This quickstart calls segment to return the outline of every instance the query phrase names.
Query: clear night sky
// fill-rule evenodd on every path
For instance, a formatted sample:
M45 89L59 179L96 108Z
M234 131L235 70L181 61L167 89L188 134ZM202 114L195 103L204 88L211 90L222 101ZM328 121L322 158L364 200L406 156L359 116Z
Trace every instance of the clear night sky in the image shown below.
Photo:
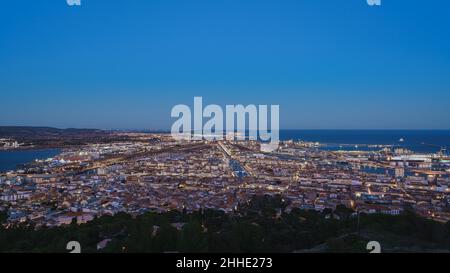
M359 129L450 128L450 0L382 0L382 7L369 7L364 0L104 0L82 0L82 7L69 7L64 0L2 0L0 8L0 90L1 100L0 125L29 125L62 127L167 129L171 126L170 110L175 103L192 104L194 96L203 96L205 104L280 104L281 128L345 128Z

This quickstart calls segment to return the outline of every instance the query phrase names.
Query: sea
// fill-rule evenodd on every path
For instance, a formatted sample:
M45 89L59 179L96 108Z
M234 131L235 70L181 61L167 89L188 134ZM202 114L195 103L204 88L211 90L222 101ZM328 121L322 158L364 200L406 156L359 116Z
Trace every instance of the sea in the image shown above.
M280 130L280 140L301 140L311 142L319 142L326 145L321 149L332 150L355 150L380 149L367 146L369 145L390 145L394 147L409 149L417 153L434 153L438 152L443 148L450 148L450 130Z
M301 140L311 142L318 142L325 145L320 149L331 150L361 150L380 149L375 147L369 147L369 145L390 145L395 147L399 147L411 150L417 153L434 153L438 152L443 148L450 148L450 130L280 130L280 140L292 140L297 141ZM46 149L42 150L10 151L0 151L0 172L12 170L23 164L29 163L37 159L44 159L53 157L60 153L60 149ZM445 153L449 154L448 149Z
M37 159L45 159L53 157L57 155L61 152L59 149L42 149L38 150L24 150L18 151L14 150L0 151L0 172L4 172L16 169L23 164L29 163Z

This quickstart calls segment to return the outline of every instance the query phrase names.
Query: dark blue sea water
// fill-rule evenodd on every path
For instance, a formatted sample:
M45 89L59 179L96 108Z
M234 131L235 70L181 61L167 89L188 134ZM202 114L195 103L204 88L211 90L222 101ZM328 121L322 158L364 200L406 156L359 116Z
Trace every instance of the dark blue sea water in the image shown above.
M15 151L0 151L0 172L8 171L15 169L19 165L29 163L37 159L44 159L48 158L53 157L60 153L60 149L45 149L43 150L37 150Z
M366 144L371 145L379 144L384 145L394 145L412 150L416 152L425 153L431 153L438 152L442 147L446 147L450 148L450 130L280 130L280 140L300 140L318 142L328 144L328 149L335 149L339 148L347 150L355 149L354 144L362 145ZM348 146L340 147L341 144L348 144ZM358 147L358 149L366 149L363 147ZM399 141L403 138L403 142Z

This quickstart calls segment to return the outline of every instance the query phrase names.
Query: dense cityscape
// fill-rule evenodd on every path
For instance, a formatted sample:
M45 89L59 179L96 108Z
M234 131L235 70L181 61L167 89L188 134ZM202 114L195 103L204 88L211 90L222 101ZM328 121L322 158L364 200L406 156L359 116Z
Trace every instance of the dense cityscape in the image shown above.
M417 154L406 149L384 145L371 145L350 151L343 149L325 150L322 143L297 141L284 141L276 152L268 153L260 152L260 143L251 141L174 141L169 134L131 133L113 133L118 137L129 139L129 141L97 144L92 143L77 147L64 148L56 157L36 161L0 175L0 198L3 210L8 210L8 224L31 221L37 226L57 226L70 224L74 218L79 225L102 215L114 215L121 211L137 216L145 212L190 211L211 208L232 214L255 195L280 195L290 204L285 209L286 213L294 208L321 211L343 205L358 213L399 215L406 209L411 209L421 216L443 222L450 220L449 177L450 161L444 151L434 154ZM4 148L13 149L17 142L5 140Z

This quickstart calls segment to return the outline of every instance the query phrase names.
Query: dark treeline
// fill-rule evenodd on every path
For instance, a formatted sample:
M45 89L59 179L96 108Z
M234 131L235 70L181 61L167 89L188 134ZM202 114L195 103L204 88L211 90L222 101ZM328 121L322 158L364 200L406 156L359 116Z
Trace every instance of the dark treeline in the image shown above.
M23 223L7 229L0 228L0 252L68 252L65 245L70 241L79 241L82 247L82 252L296 252L368 252L366 248L367 242L374 240L380 242L384 252L445 251L450 250L450 225L422 218L409 211L399 216L377 215L360 215L359 220L353 211L341 206L334 211L328 210L321 212L294 209L288 213L284 212L287 204L280 196L255 196L249 203L242 205L234 214L226 214L219 210L201 210L191 213L175 211L164 213L149 212L135 217L125 213L120 213L113 216L103 216L85 224L78 225L74 222L68 226L53 228L35 228L31 223ZM96 245L104 239L111 239L105 248L98 250ZM4 212L0 216L0 221L6 221L6 216Z

